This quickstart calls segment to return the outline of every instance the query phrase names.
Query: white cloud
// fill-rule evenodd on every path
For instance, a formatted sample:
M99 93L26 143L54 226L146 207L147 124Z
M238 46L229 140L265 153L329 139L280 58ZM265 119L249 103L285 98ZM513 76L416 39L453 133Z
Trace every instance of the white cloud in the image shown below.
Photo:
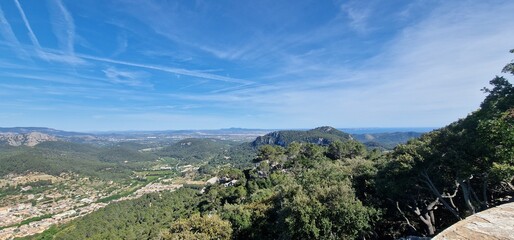
M357 8L347 4L341 5L341 9L346 15L349 20L349 26L358 32L364 33L368 30L368 26L367 22L371 12L371 10L366 8Z
M63 15L64 27L66 33L65 37L61 32L61 26L55 22L53 22L54 26L54 30L57 29L59 30L57 36L61 44L64 42L66 52L53 50L54 49L46 49L41 46L38 39L35 34L31 26L21 5L18 0L14 0L14 1L22 19L25 26L27 28L29 37L33 45L32 53L36 56L45 60L50 61L66 63L72 65L81 64L85 63L80 59L76 58L73 54L74 34L74 27L73 20L70 15L59 0L56 3L61 15Z
M75 26L74 21L72 16L63 4L61 0L54 0L50 6L50 12L54 18L51 22L55 36L57 37L60 46L63 51L70 55L74 55Z
M173 97L201 102L206 100L214 106L230 108L247 109L269 114L269 125L263 127L310 127L322 124L328 124L340 127L361 127L366 126L391 127L442 126L456 120L477 109L484 96L480 91L514 56L507 51L513 47L514 32L510 30L514 21L514 3L508 2L499 5L484 3L446 3L438 7L423 20L405 29L386 46L384 52L369 60L365 64L353 69L329 70L337 64L324 69L320 68L323 77L308 76L299 81L293 80L259 85L227 92L216 91L206 95L196 96L174 95ZM290 66L292 68L305 66L304 61ZM281 126L282 120L288 118L287 125ZM263 124L255 121L251 124Z
M117 56L123 53L127 50L128 44L128 40L126 35L124 34L120 34L119 36L118 34L117 40L118 44L116 49L111 56Z
M119 70L113 67L109 67L103 71L106 77L112 82L118 84L122 84L130 86L142 86L146 85L143 79L147 78L148 74L141 72L127 71L123 70Z

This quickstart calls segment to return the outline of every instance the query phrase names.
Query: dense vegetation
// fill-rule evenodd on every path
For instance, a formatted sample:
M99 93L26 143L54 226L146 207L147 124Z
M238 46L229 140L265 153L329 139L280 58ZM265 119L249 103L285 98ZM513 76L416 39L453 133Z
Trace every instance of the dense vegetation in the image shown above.
M494 88L484 90L488 95L481 105L480 109L472 113L465 118L453 123L446 127L429 133L404 145L400 145L387 157L391 160L380 169L377 179L377 189L380 190L384 209L396 211L398 219L404 219L404 227L410 231L431 235L457 221L476 212L501 203L506 195L511 195L514 188L512 184L514 172L514 88L504 77L497 77L490 82ZM508 72L514 73L512 69Z
M379 211L375 208L366 206L357 197L354 185L362 185L373 163L365 158L369 157L364 147L358 143L347 144L340 142L335 142L327 147L306 143L294 143L285 148L267 145L261 148L256 159L257 168L243 171L232 168L221 169L218 173L224 184L211 185L206 188L204 194L188 189L162 195L152 194L139 199L114 204L74 222L60 227L54 237L58 239L111 239L117 236L125 236L129 239L166 238L172 239L177 236L189 236L194 233L201 233L195 239L202 239L206 236L223 239L235 238L240 239L274 239L278 238L295 239L305 236L316 238L333 235L351 238L368 234L373 223L378 219ZM345 156L353 156L346 160Z
M71 172L108 179L126 178L131 175L132 170L142 168L148 162L157 158L149 154L145 154L141 153L136 150L121 146L105 147L96 147L91 145L66 142L44 142L32 147L12 147L4 146L0 154L0 177L10 173L16 173L21 174L29 172L42 172L53 175L58 175L64 172Z
M504 77L497 77L490 81L492 87L483 89L487 96L477 111L443 128L436 130L396 147L386 155L376 150L369 151L360 143L349 139L324 141L326 132L334 132L331 128L324 127L316 130L314 138L304 137L312 133L287 132L284 136L270 135L257 141L259 149L253 160L253 167L243 169L231 168L216 169L215 173L220 179L219 184L209 185L202 192L186 189L160 195L151 194L139 199L112 204L101 210L67 224L52 229L34 238L77 239L157 239L392 239L407 235L432 236L441 230L471 214L502 203L514 193L514 87ZM504 68L504 72L514 74L514 64L510 63ZM294 139L304 140L297 143Z
M243 143L232 147L221 154L219 154L212 159L209 164L217 166L222 165L228 165L242 169L253 166L251 161L256 157L259 147L266 145L276 145L284 147L294 142L308 143L312 143L326 146L332 142L337 141L345 142L351 139L350 135L334 128L325 126L306 131L295 130L279 131L273 132L257 138L253 141L249 143Z
M219 155L222 155L226 152L233 146L237 144L236 142L216 139L197 139L189 138L180 141L164 148L155 153L159 155L165 157L172 157L177 159L185 163L194 163L205 162L210 160Z
M52 230L56 232L53 237L56 239L83 239L87 238L96 239L143 239L156 238L161 235L161 230L169 227L169 224L183 216L191 215L195 211L195 207L199 202L196 191L189 189L181 189L173 193L153 194L149 194L134 200L114 203L105 208L101 209L94 213L86 216L81 219L59 227L58 231ZM39 237L42 239L48 234L44 234Z
M301 142L314 143L322 145L327 145L334 141L345 141L351 139L350 134L345 133L331 127L320 127L307 131L291 130L274 132L257 138L256 140L252 142L252 146L257 147L268 144L270 144L282 146L286 146L293 142Z

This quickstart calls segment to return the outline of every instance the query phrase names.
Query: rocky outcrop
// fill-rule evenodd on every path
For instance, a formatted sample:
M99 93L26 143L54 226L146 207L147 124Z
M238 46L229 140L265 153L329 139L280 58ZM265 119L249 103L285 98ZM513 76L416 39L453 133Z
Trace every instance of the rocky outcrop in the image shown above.
M293 142L301 142L312 143L320 145L328 145L334 141L345 141L352 140L352 137L348 134L340 131L332 127L326 126L320 127L306 131L296 130L278 131L267 134L263 136L257 137L252 143L252 147L258 147L264 145L276 145L284 147Z
M440 233L433 238L435 240L472 240L476 239L493 240L514 239L514 203L507 203L478 213L468 217L463 220L458 222Z
M53 136L46 134L38 132L31 132L29 133L24 134L10 133L0 133L0 141L5 143L11 146L34 146L42 142L51 141L57 141L57 138Z

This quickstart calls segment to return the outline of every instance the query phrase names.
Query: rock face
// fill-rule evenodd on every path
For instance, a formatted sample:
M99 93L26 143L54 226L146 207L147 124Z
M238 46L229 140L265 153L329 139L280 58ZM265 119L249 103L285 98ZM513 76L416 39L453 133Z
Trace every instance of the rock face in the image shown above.
M26 134L6 133L0 133L0 141L4 142L11 146L34 146L42 142L51 141L57 141L57 138L53 136L38 132L31 132Z
M478 213L468 217L446 229L434 237L433 240L473 240L477 239L492 240L501 240L514 239L514 203L507 203Z
M348 134L340 131L332 127L326 126L306 131L290 130L273 132L256 138L256 140L252 142L252 147L257 147L268 144L271 145L278 145L284 147L293 142L303 142L312 143L320 145L328 145L332 142L337 140L341 141L345 141L352 140L352 137Z

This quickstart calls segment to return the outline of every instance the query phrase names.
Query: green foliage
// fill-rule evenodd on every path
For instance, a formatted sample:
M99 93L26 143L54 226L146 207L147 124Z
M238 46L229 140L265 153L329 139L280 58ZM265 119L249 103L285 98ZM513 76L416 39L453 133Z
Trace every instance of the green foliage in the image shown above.
M162 239L187 239L210 240L208 239L217 240L226 240L231 239L232 230L230 222L223 220L217 215L207 215L201 216L198 214L194 214L188 218L176 220L172 223L170 228L169 233L162 234Z
M157 158L148 153L143 154L136 150L130 148L118 146L113 146L115 147L111 147L103 148L98 154L98 159L105 162L119 163L132 162L151 161Z
M493 159L493 165L491 171L491 177L497 181L510 181L514 175L514 110L514 106L500 115L491 119L481 121L479 125L479 134L483 140L483 145L490 154L489 161Z
M355 239L371 229L371 224L378 218L378 212L374 209L363 205L362 202L355 198L355 194L350 184L348 171L345 167L338 163L331 164L327 163L314 168L307 170L298 180L290 185L286 185L281 188L282 199L279 201L282 207L281 212L284 216L284 223L288 229L287 238L296 239L304 238L313 239Z
M114 200L115 200L128 196L138 190L143 185L136 184L135 186L123 192L111 195L107 197L102 198L97 200L98 203L108 203Z
M284 147L288 145L293 142L297 142L312 143L320 145L327 145L334 141L346 141L351 139L351 136L348 134L331 127L321 127L306 131L297 131L293 130L273 132L261 137L259 137L251 144L255 147L259 147L266 144L283 146Z
M271 165L277 165L281 166L284 162L284 151L291 151L287 154L291 156L302 155L308 159L317 159L322 158L326 155L319 146L327 146L334 142L340 142L346 149L348 153L344 156L350 158L360 155L365 154L365 147L356 141L351 140L351 136L332 127L321 127L306 131L282 131L274 132L258 138L250 144L245 143L231 148L226 152L215 157L209 164L214 165L230 164L232 166L242 168L247 168L251 166L251 162L248 162L248 158L258 162L267 161L272 161ZM274 148L273 146L288 147L286 148Z
M512 195L514 171L514 88L505 78L497 77L490 82L493 88L483 90L488 94L480 108L465 118L396 147L384 157L378 150L367 151L363 145L351 139L349 135L330 127L323 127L307 131L281 131L268 134L249 144L243 144L228 148L210 140L186 140L160 153L190 161L211 161L201 171L205 174L217 174L221 183L207 186L201 195L198 190L182 189L171 193L149 194L137 199L114 203L96 212L58 227L53 227L32 239L271 239L396 239L407 234L429 236L472 213L500 203L502 196ZM63 167L86 172L119 167L120 158L100 158L96 149L82 149L81 145L54 146L48 144L33 148L5 148L0 157L0 171L26 171L36 163L29 159L42 158L49 172L57 172ZM76 158L88 160L87 167L82 167ZM20 170L13 170L6 160L13 161ZM503 71L514 74L511 62ZM72 160L65 157L68 152L77 153ZM122 146L109 149L116 154ZM7 187L5 191L19 191ZM231 168L245 166L244 170ZM92 158L89 150L97 154Z
M29 236L21 238L17 238L15 239L22 240L36 240L34 239L41 240L52 240L54 239L53 236L58 233L59 230L57 226L56 225L52 225L51 227L46 230L42 233L37 235Z
M209 165L216 166L225 165L229 165L233 167L242 168L247 168L252 166L251 160L256 157L256 149L249 143L244 143L237 145L230 148L226 151L215 156L209 163Z
M233 179L240 179L244 178L244 174L241 170L234 168L223 168L218 172L218 176Z
M0 231L2 229L13 227L17 227L28 224L32 222L40 221L44 219L50 218L53 216L50 214L46 214L44 215L38 216L29 218L22 221L16 224L11 225L7 226L0 227Z
M236 145L235 142L216 139L194 139L185 139L171 145L160 150L156 152L159 156L168 157L172 157L180 160L187 163L207 162L215 158L215 157L228 151L231 147Z
M373 207L364 205L358 196L362 196L366 202L372 189L371 177L376 171L374 163L361 157L332 160L326 157L329 148L309 143L294 143L285 148L278 146L266 146L261 148L258 159L259 167L243 170L224 167L219 169L217 173L221 183L207 186L203 194L198 195L199 190L182 189L172 193L150 194L138 199L114 203L98 211L59 227L58 231L52 230L55 239L117 239L122 236L128 239L289 239L307 238L328 239L351 239L368 236L379 216L379 211ZM353 186L363 186L363 190L355 191ZM38 236L49 236L47 232Z
M391 199L392 201L382 203L383 207L390 210L403 208L406 212L399 216L389 211L387 218L393 222L398 221L402 218L409 218L416 221L410 223L411 229L417 229L418 233L433 234L435 229L440 229L448 226L456 221L473 213L499 203L501 197L514 191L512 184L514 173L514 88L504 77L496 77L490 82L493 87L484 89L487 95L480 108L466 117L447 126L424 135L420 138L412 140L404 145L397 146L389 156L390 161L383 165L378 173L376 184L379 195L384 199ZM432 202L441 208L430 207ZM403 203L395 207L395 202ZM392 228L401 229L398 225ZM505 189L504 185L511 186ZM423 231L424 226L428 228Z
M186 217L186 218L196 212L195 207L198 203L197 191L189 189L180 189L172 193L150 194L137 199L113 203L106 207L95 212L64 225L58 227L57 233L54 229L47 230L42 234L35 237L34 239L44 239L44 237L49 235L48 231L53 231L53 239L121 239L122 236L125 239L157 239L164 229L169 229L170 224L178 219Z
M233 227L234 231L239 232L248 231L252 225L252 221L253 210L249 209L243 205L237 204L225 204L221 212L223 214L222 217L230 221Z
M338 141L334 141L329 145L327 155L330 158L334 160L339 159L350 158L354 158L358 156L363 156L367 154L366 149L363 144L360 143L356 141L348 141L344 142Z
M116 147L97 147L90 145L65 142L44 142L33 147L28 147L24 146L7 148L0 152L0 176L12 173L23 174L29 172L42 172L53 175L58 175L65 172L73 172L89 176L92 176L110 180L115 179L127 178L132 174L132 170L144 167L147 163L155 158L152 155L140 153L134 150ZM129 163L124 163L124 161L129 161Z

